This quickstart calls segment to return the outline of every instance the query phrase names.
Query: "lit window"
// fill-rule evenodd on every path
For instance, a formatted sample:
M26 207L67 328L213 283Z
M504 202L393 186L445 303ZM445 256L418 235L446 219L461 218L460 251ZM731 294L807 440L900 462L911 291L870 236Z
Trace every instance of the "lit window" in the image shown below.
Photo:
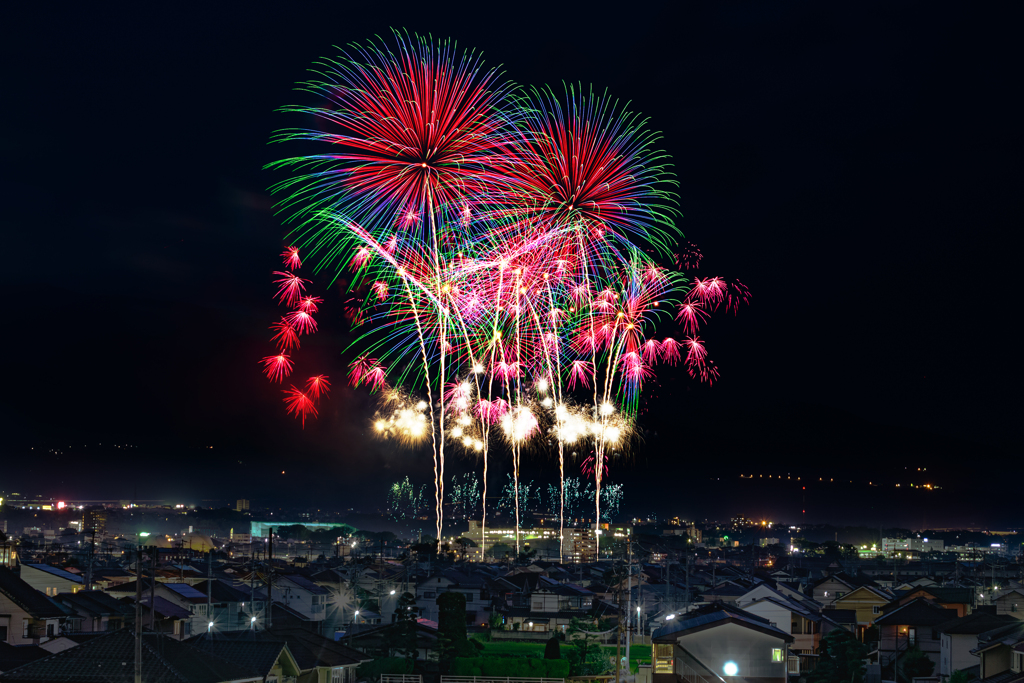
M778 648L773 648L772 653L772 662L783 662L783 654L782 649Z
M654 667L654 673L659 674L673 674L673 644L656 644Z

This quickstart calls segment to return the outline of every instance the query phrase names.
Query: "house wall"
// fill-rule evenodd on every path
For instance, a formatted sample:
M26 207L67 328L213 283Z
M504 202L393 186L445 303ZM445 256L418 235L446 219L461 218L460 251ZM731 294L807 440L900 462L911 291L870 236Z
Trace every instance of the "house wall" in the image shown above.
M792 612L777 604L767 601L764 601L753 604L739 605L746 611L769 620L773 626L787 633L791 633Z
M860 588L836 600L835 609L851 609L856 611L858 625L865 626L870 625L881 613L881 607L887 604L887 600L866 589ZM875 614L874 607L879 607L879 612Z
M1011 649L1007 646L1000 646L981 654L981 659L980 678L984 679L1005 671L1010 668L1011 660Z
M6 627L7 636L5 642L11 645L37 645L59 635L60 631L60 620L56 618L50 619L35 619L6 596L0 592L0 632ZM46 635L52 631L53 636Z
M949 676L955 671L973 666L979 663L979 657L970 654L970 650L977 646L977 636L969 634L941 634L940 641L940 661L937 671L941 676Z
M1020 620L1024 620L1024 596L1019 592L1014 592L1003 595L995 601L997 615L1008 615Z
M787 679L786 661L788 653L786 644L781 638L764 634L736 624L724 624L693 633L680 636L677 640L677 644L689 652L712 671L722 676L725 663L731 661L738 665L738 678L759 678L783 681ZM782 662L772 662L772 651L775 647L782 649Z
M74 593L84 588L84 582L77 582L59 577L44 571L23 564L20 573L20 578L33 588L51 597L63 592Z
M812 593L812 598L816 601L824 605L832 604L837 598L852 592L851 588L840 581L833 579L829 579L814 587Z
M904 652L908 641L909 629L916 629L916 645L935 663L936 669L940 666L941 650L941 640L937 637L933 638L933 628L929 626L911 625L883 625L880 629L880 635L879 650L884 657L889 658L896 650L898 645Z

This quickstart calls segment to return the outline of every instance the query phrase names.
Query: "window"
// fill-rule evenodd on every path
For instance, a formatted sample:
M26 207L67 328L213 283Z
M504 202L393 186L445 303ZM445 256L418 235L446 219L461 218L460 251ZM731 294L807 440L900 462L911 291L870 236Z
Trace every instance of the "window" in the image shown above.
M914 645L916 642L916 628L908 628L908 645Z
M331 683L344 683L344 669L341 667L336 667L331 670Z
M783 661L783 654L782 649L778 648L772 648L772 661L777 663Z
M655 674L673 674L673 644L655 644L654 671Z
M6 642L8 638L8 627L5 625L0 626L0 642Z
M27 639L29 636L30 624L29 619L25 618L23 621L23 638Z
M1013 603L1011 606L1011 612L1016 612L1018 611L1018 607L1017 603Z
M878 605L873 605L872 608L872 614L875 615L879 614L882 608Z
M47 623L46 629L47 637L53 637L55 634L55 625L51 623Z

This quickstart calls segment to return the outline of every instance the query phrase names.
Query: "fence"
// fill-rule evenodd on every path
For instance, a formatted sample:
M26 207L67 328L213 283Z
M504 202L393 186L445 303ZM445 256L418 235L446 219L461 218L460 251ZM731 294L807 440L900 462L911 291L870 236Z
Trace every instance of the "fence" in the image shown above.
M381 683L422 683L422 675L391 674L381 674Z
M559 678L540 678L518 677L508 677L468 676L446 676L444 675L440 677L440 683L565 683L565 679Z

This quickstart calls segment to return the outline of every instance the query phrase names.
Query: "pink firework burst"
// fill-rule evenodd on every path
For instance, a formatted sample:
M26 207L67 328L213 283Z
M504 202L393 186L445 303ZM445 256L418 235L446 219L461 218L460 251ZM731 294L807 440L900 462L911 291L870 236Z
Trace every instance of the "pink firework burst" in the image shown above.
M322 303L323 299L319 297L307 296L302 298L296 306L297 310L310 314L318 312L318 304Z
M299 337L294 327L283 318L282 321L271 325L270 329L276 332L271 339L277 344L280 351L287 351L300 346Z
M285 396L284 401L287 407L287 413L301 419L303 428L306 419L311 416L315 418L318 414L315 406L313 402L305 393L293 386L289 390L284 390Z
M698 304L691 302L686 302L680 306L677 316L677 320L682 323L684 333L693 334L699 329L700 325L708 319L708 315Z
M675 365L681 358L680 344L674 338L665 338L661 343L661 351L663 360L671 365Z
M701 250L691 242L686 242L681 245L680 252L675 255L677 265L681 268L689 271L698 270L703 256Z
M571 364L568 386L570 390L574 389L577 381L584 387L590 389L591 366L590 362L581 360L574 360Z
M375 390L387 387L386 380L386 368L378 363L378 359L361 356L353 361L350 366L349 375L349 381L353 386L357 387L362 384L366 384Z
M704 343L697 337L688 337L683 340L683 346L687 349L686 362L688 366L700 365L704 363L707 353Z
M493 401L485 399L480 399L476 405L476 412L478 417L482 420L492 424L499 422L503 416L507 413L510 407L508 403L503 399L498 398Z
M377 281L372 284L372 289L379 302L380 301L384 301L388 296L389 292L389 288L387 283L383 281Z
M688 372L690 376L698 379L711 385L719 378L719 371L712 360L706 360L698 365L693 365L688 367Z
M469 382L453 382L447 384L444 394L445 401L450 412L465 412L469 407L473 392L473 385Z
M286 303L292 307L302 296L305 284L311 282L301 278L290 272L274 272L273 274L281 277L281 279L273 281L279 286L276 296L280 299L280 303Z
M596 460L594 455L591 455L581 462L581 472L588 476L594 476L596 468L595 466ZM603 458L602 468L603 472L603 476L608 476L609 474L608 458Z
M302 310L297 310L289 313L284 317L284 321L290 325L300 334L310 334L315 333L317 329L317 325L313 317L308 313Z
M713 307L717 306L724 300L726 293L726 286L724 281L719 277L715 277L705 279L695 278L692 293L703 304Z
M521 364L518 362L507 362L503 360L494 365L494 376L504 383L508 383L511 380L521 376Z
M735 316L741 304L749 304L751 294L748 288L742 282L738 281L730 283L726 300L726 310L732 312Z
M263 358L261 362L264 364L264 372L271 381L282 382L284 378L291 374L293 363L288 355L282 353L275 356L270 356Z
M353 270L357 270L365 264L369 259L371 254L369 248L365 247L360 247L355 252L348 266Z
M321 397L326 398L329 393L330 387L328 376L324 375L317 375L309 378L306 384L307 392L312 396L315 401L319 401Z
M299 255L299 251L298 247L292 246L288 246L281 255L287 268L294 271L301 267L301 261Z
M650 365L654 364L658 359L661 354L661 345L656 339L650 339L643 343L641 347L641 356L644 362Z

